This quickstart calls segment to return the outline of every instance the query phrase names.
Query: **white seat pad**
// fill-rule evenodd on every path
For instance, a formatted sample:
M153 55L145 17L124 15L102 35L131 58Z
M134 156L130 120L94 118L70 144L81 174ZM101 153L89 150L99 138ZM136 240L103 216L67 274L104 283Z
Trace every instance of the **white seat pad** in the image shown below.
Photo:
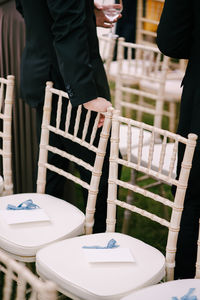
M161 173L167 176L168 176L169 172L170 162L170 158L171 158L174 145L174 143L167 143L166 148L166 152L163 167ZM153 158L151 168L156 171L158 171L159 167L159 163L162 146L161 144L155 144L154 147ZM149 149L149 145L147 145L142 148L142 154L141 165L145 167L147 167L148 161ZM133 162L137 163L138 151L137 147L132 150L132 156L131 158ZM177 161L176 159L174 166L172 174L172 177L175 178L176 176L176 171Z
M128 126L124 124L121 124L120 127L120 135L119 148L123 157L125 155L127 154L127 142L128 130ZM131 126L131 148L139 147L138 146L140 130L139 128ZM151 134L149 131L145 130L143 132L143 143L144 145L149 143L150 142Z
M165 274L165 258L161 252L139 240L124 234L116 233L100 233L68 239L63 241L52 244L38 251L36 257L36 266L38 274L43 278L52 280L58 285L58 289L67 295L67 291L83 299L89 300L104 299L119 299L134 290L140 288L159 282ZM119 262L115 263L88 263L84 255L83 246L94 246L92 245L106 246L110 239L115 239L117 243L121 247L129 248L136 262L126 263ZM115 249L110 249L110 251L115 251Z
M17 205L26 200L31 199L45 211L50 218L50 221L8 225L1 217L0 221L0 248L1 248L13 254L22 256L35 256L37 250L48 244L58 240L83 234L84 228L85 215L78 209L74 206L67 202L58 198L44 194L29 193L25 194L18 194L1 197L0 205L0 209L6 209L8 204Z
M182 92L182 88L181 85L182 79L168 79L166 80L165 89L165 100L168 101L172 101L176 100L178 103L181 99ZM159 88L159 84L157 82L153 82L149 80L141 80L140 83L140 88L143 90L149 92L147 91L153 92L155 93L158 89Z
M137 291L127 296L122 298L122 300L144 300L148 299L157 300L171 300L173 296L178 298L176 299L182 299L180 298L187 294L190 288L195 288L195 291L191 294L191 298L193 296L197 296L197 299L200 299L200 279L184 279L182 280L177 280L171 281L164 283L159 284L149 287L143 289L139 291Z

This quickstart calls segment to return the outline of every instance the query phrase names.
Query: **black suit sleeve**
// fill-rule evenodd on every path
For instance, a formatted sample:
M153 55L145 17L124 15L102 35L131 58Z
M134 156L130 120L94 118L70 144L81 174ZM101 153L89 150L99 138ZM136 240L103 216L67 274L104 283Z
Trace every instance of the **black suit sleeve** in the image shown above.
M193 1L189 0L165 0L165 2L163 10L157 32L157 44L162 53L168 56L176 58L182 58L186 59L189 58L190 49L192 32L192 26L193 22L192 17L192 6Z
M92 66L90 63L90 51L88 43L86 21L85 0L47 0L48 9L53 20L52 30L54 37L54 46L58 57L59 65L71 103L74 106L87 102L93 99L97 98L97 93Z

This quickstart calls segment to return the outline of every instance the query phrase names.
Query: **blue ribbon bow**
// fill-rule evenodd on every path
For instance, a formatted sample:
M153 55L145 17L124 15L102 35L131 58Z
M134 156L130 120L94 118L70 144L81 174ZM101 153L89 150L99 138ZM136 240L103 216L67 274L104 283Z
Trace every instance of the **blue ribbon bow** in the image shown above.
M81 248L88 249L111 249L119 247L119 245L116 245L116 240L112 239L108 242L107 246L104 247L95 245L96 246L84 246Z
M195 290L195 288L190 288L187 294L181 297L180 300L199 300L197 298L197 296L191 295ZM179 300L177 297L172 297L172 300Z
M7 205L7 210L30 210L40 208L38 205L34 204L32 200L30 199L28 199L17 206L10 204Z

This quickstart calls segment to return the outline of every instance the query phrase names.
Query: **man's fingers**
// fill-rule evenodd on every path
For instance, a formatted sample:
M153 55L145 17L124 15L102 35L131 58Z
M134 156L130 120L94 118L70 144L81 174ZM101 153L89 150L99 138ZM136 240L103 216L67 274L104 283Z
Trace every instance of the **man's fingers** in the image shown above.
M104 23L102 27L107 28L111 28L115 25L112 24Z
M98 128L102 127L104 122L105 116L102 114L100 114L99 123L98 124Z

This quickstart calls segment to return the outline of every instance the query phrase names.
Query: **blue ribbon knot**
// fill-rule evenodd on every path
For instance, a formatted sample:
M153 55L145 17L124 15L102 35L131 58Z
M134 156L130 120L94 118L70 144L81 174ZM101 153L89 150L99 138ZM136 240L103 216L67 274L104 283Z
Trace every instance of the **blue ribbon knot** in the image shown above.
M7 205L7 210L30 210L40 208L36 203L35 205L31 199L29 199L21 203L17 206L10 204Z
M190 288L187 294L181 297L180 300L199 300L197 298L197 296L191 295L195 290L195 288ZM177 297L172 297L172 300L179 300Z
M84 246L81 248L88 249L111 249L119 247L120 246L116 244L116 240L112 239L108 242L107 246L104 247L95 245L96 246Z

